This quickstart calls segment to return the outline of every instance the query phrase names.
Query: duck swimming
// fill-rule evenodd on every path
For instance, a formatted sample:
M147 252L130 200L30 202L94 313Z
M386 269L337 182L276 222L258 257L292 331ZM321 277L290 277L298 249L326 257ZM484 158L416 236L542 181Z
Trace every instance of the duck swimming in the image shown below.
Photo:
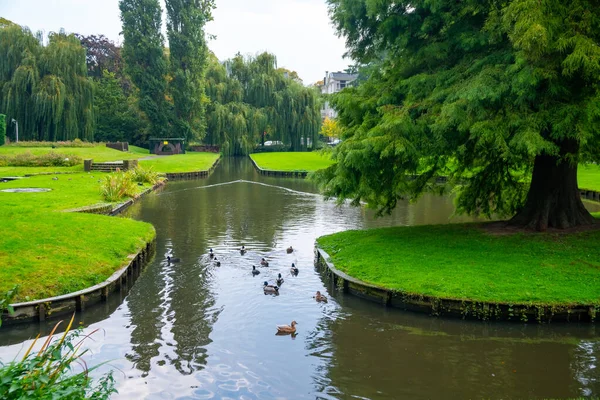
M247 252L246 251L245 246L242 246L240 250L240 254L243 255Z
M172 258L171 256L167 256L167 259L168 263L176 263L181 261L180 258Z
M214 259L215 264L217 267L221 266L221 263L215 256Z
M209 257L212 259L214 256L213 250L214 249L210 248L209 253Z
M280 272L276 281L276 282L278 286L281 286L282 283L284 283L284 279L282 277Z
M280 334L294 334L296 331L296 327L297 323L296 321L292 321L290 325L277 325L277 333Z
M297 267L296 267L294 263L293 262L290 270L290 272L294 275L298 275L299 271Z
M274 285L270 285L267 281L265 281L263 287L265 294L278 294L279 287L278 289L278 287Z
M261 266L268 267L269 265L269 263L264 259L266 258L262 258L261 263L260 261Z
M323 302L327 303L328 302L327 297L321 294L320 291L317 291L315 296L312 297L315 298L317 302Z
M288 254L293 253L294 250L293 249L291 245L290 247L286 249L286 251Z
M260 272L260 271L255 268L257 267L253 266L252 267L252 275L255 276L261 273Z

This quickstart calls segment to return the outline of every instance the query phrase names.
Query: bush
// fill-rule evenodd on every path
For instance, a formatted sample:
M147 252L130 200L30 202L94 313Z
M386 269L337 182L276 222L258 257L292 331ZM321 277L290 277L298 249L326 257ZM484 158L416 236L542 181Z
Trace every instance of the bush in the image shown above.
M72 141L60 141L56 142L44 141L21 141L17 143L10 143L9 146L14 147L48 147L57 148L80 147L90 147L103 146L105 143L86 142L78 139L78 138Z
M0 114L0 146L4 145L5 144L6 132L6 116L2 114Z
M28 151L25 152L11 155L10 154L0 155L0 166L27 167L41 167L56 166L67 167L76 165L81 163L82 161L81 157L73 154L68 154L56 153L51 151L47 153L39 155L35 155Z
M127 172L131 175L132 182L143 183L147 183L153 185L158 181L158 173L154 171L151 167L147 169L143 168L139 166Z
M81 358L88 350L80 351L83 341L96 331L78 340L82 334L82 329L69 332L74 319L74 315L61 338L52 342L51 338L61 322L56 325L40 350L32 351L38 340L37 338L20 361L12 361L5 364L0 361L0 398L10 400L19 399L109 399L112 393L118 393L114 388L114 380L111 372L101 377L95 385L89 373L97 367L88 369L86 364ZM78 364L83 370L77 374L73 372Z
M133 181L131 173L118 171L105 176L101 186L101 193L105 200L109 202L117 202L126 198L133 198L137 197L137 184Z

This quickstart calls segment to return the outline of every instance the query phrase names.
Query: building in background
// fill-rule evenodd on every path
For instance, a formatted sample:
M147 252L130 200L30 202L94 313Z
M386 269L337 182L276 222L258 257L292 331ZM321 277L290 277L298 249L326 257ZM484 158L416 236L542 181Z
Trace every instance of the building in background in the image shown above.
M321 89L321 93L326 94L332 94L338 92L347 86L352 82L358 78L358 74L351 74L338 71L339 72L329 72L327 70ZM325 101L321 111L322 118L336 118L337 114L334 109L330 107L329 102Z

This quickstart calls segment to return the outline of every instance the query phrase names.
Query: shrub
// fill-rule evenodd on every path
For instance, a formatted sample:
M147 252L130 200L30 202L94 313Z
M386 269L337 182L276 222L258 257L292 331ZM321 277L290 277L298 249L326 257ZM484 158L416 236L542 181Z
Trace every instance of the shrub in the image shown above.
M137 186L132 178L132 174L119 171L105 176L101 184L101 193L105 200L109 202L117 202L125 198L133 198L137 197Z
M148 183L154 185L158 180L158 173L154 171L151 167L145 169L139 166L127 172L131 175L131 179L135 182L142 183Z
M45 141L21 141L17 143L10 143L9 146L16 147L50 147L54 148L77 147L90 147L103 146L105 143L86 142L79 139L76 139L72 141L59 141L55 142Z
M35 155L28 151L22 152L24 153L0 155L0 166L29 167L66 166L72 166L82 163L81 157L73 154L64 154L51 151L47 153L39 155Z
M52 342L52 337L61 322L56 325L40 350L32 351L38 339L34 341L20 361L12 361L5 364L0 361L0 399L108 399L112 394L117 392L114 388L114 380L111 372L101 377L95 385L89 373L97 367L89 368L81 358L88 350L80 351L84 340L97 331L95 331L81 338L82 334L82 329L69 332L74 319L74 314L65 332L59 339ZM78 373L73 373L77 365L81 366L82 371Z

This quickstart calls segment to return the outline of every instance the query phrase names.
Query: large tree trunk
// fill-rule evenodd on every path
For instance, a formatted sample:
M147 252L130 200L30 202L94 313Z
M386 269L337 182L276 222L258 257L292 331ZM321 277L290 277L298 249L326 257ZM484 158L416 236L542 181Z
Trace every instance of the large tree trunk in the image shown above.
M594 223L594 219L585 208L581 200L577 182L577 165L566 161L558 156L538 155L535 160L531 184L525 206L510 220L509 224L545 232L548 227L562 229L585 225L590 225ZM578 144L572 142L567 144L563 143L562 154L577 154Z

